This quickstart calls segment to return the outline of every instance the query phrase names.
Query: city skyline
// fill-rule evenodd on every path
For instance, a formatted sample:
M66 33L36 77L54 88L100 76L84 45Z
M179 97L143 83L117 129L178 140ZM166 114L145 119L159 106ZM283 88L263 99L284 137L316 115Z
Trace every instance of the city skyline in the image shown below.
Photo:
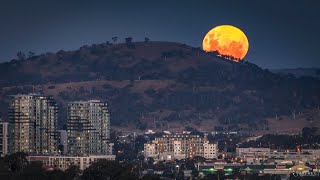
M10 95L9 107L10 117L9 122L0 122L0 149L1 157L8 158L13 155L26 156L30 164L41 162L43 168L49 173L52 169L61 170L65 173L71 168L78 167L83 174L74 176L86 178L91 168L98 168L98 163L107 163L118 162L117 158L126 157L123 151L130 149L138 153L130 158L138 158L140 164L138 178L148 175L151 169L140 172L141 165L151 166L164 162L168 163L175 162L174 168L178 177L181 172L186 177L214 177L218 176L225 177L239 176L250 177L255 171L259 171L259 177L274 173L278 177L287 177L296 173L300 176L319 176L316 172L310 174L310 170L317 170L317 163L320 158L320 146L313 148L316 144L311 142L312 146L306 144L286 143L290 148L283 148L283 141L279 141L276 147L271 148L271 142L276 143L277 139L267 142L259 141L264 137L244 134L227 130L218 130L214 132L203 132L190 128L182 132L157 131L150 130L130 133L126 135L120 134L110 138L110 117L107 104L98 100L84 100L72 101L68 103L68 127L64 136L62 130L60 135L55 134L54 144L47 149L43 146L51 142L46 139L49 128L54 130L58 133L57 123L48 128L43 125L50 123L46 118L52 116L55 122L57 122L57 115L58 111L54 99L50 96L31 93L31 94ZM307 139L314 136L317 129L304 127L302 131L302 138ZM39 135L25 139L23 133L28 127L31 134ZM67 138L67 152L63 152L64 147L60 150L59 145L64 145ZM116 156L113 152L113 142L116 143ZM120 143L123 147L125 144L130 145L128 149L121 149ZM189 162L194 164L193 170L189 170L190 166ZM274 138L285 136L273 134ZM236 175L245 171L246 175ZM301 135L295 135L294 141ZM320 139L317 134L314 140ZM95 173L90 176L100 176ZM156 172L163 176L163 172ZM33 144L28 144L29 140ZM24 152L28 154L20 154Z
M32 155L55 155L62 154L87 156L90 155L112 155L112 151L113 145L110 141L110 115L108 111L107 104L99 100L75 101L68 103L68 118L65 136L63 130L58 128L58 106L52 96L48 96L37 93L31 93L29 94L21 94L9 96L9 119L1 123L0 133L2 138L7 136L8 140L1 141L1 154L8 154L20 152L25 152ZM60 151L59 145L65 146ZM67 148L66 153L64 148ZM62 142L67 140L67 142Z
M320 63L317 52L320 39L320 1L302 0L248 0L244 1L226 0L106 0L67 0L12 0L0 2L0 180L21 180L25 179L40 180L120 180L253 179L286 180L319 179L320 175Z

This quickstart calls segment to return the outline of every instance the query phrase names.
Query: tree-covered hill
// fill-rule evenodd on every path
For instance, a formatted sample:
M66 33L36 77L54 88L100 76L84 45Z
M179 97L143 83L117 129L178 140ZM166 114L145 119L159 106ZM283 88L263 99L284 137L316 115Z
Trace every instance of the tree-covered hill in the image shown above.
M2 90L0 96L0 112L5 120L7 116L7 94L26 93L38 91L48 95L53 95L59 104L61 126L66 123L66 102L74 100L101 99L108 102L111 112L113 125L122 126L128 125L142 129L152 127L166 129L172 124L179 124L176 126L187 126L194 125L210 129L222 123L232 129L242 128L244 124L256 129L268 126L264 118L277 117L284 115L295 115L310 110L319 108L320 102L320 80L310 77L303 77L297 78L291 75L283 75L275 74L250 62L243 62L237 63L225 60L212 54L205 53L200 49L181 44L168 42L139 42L135 43L128 41L122 44L115 44L107 43L89 46L84 46L75 51L60 51L56 53L50 53L23 58L0 64L0 86Z

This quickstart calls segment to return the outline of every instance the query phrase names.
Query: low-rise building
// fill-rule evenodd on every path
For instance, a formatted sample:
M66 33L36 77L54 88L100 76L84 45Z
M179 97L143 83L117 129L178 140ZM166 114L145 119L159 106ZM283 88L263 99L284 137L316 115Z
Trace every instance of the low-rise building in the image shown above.
M303 162L307 162L313 164L315 164L318 160L320 157L320 155L317 150L311 151L313 150L304 151L306 150L301 150L301 152L291 151L288 150L284 151L274 150L269 153L269 160L270 162L273 161L277 163L278 164L288 164L288 162L296 163Z
M166 134L161 137L156 138L150 143L144 144L144 153L146 158L153 158L156 160L172 160L177 159L192 158L196 156L201 156L210 159L217 158L217 144L209 143L206 135L195 135L183 133L184 134Z
M268 159L269 158L270 148L255 148L249 147L251 148L238 148L236 149L236 153L237 157L242 159L242 160L247 162L248 163L259 163Z
M30 156L28 157L30 162L38 161L42 162L44 167L50 167L59 169L64 170L68 169L69 167L74 165L79 166L80 170L83 170L90 166L92 163L100 159L115 160L115 155L102 155L100 156Z
M320 156L320 149L301 149L301 153L306 154L311 154L315 155Z
M269 148L253 148L249 147L251 148L237 148L236 151L237 157L240 158L248 163L261 163L262 161L266 161L275 163L280 164L292 164L302 162L307 162L313 164L317 162L320 158L320 150L316 149L302 149L301 151L289 150L272 150Z
M208 159L212 159L217 157L217 144L209 143L209 141L205 141L203 145L204 149L203 157Z

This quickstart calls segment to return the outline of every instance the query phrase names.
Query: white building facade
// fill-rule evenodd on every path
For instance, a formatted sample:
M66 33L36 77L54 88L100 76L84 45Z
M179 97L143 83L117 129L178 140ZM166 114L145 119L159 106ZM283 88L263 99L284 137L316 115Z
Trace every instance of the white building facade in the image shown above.
M242 160L247 162L248 163L260 163L262 161L268 160L270 152L270 148L254 148L251 147L247 148L236 148L236 153L237 157L242 159Z
M204 152L203 157L207 159L212 159L217 158L217 152L218 154L217 150L218 150L217 144L209 143L209 141L205 142L203 146L204 146Z
M209 143L207 136L203 135L178 134L166 134L161 137L156 138L152 142L144 144L144 152L145 158L152 158L156 160L172 160L177 159L192 158L196 156L206 157L204 158L212 159L217 157L217 144Z

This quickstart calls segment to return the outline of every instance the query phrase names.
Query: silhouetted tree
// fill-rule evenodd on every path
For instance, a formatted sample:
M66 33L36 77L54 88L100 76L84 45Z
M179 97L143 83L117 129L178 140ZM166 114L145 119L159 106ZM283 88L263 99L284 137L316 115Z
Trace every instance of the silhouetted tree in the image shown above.
M27 157L29 155L23 152L18 152L6 156L5 159L5 163L6 161L9 166L10 170L14 173L21 173L25 167L29 164Z
M148 174L144 176L143 176L142 180L160 180L161 179L159 175L153 174Z
M9 179L10 175L9 167L7 163L6 163L4 158L0 158L0 179Z
M24 53L20 51L17 53L17 56L18 60L24 60L26 57L25 53Z
M191 176L197 178L199 175L199 171L197 169L193 169L191 173L193 175Z
M74 180L74 178L70 179L72 178L68 178L65 176L65 172L59 169L54 169L56 170L48 171L47 171L44 173L45 179L52 180Z
M239 179L240 175L241 177L240 169L238 168L234 168L233 170L233 174L232 175L234 179Z
M302 130L302 136L305 140L306 139L313 135L312 129L308 127L304 127Z
M132 42L133 38L131 37L127 37L126 39L125 37L125 42L127 47L130 48L134 48L134 44Z
M29 51L28 54L28 58L30 58L36 55L35 54L35 53L31 51Z
M27 165L23 171L22 174L20 174L18 179L25 179L40 180L45 179L45 170L41 167L43 166L42 162L36 161L34 161Z
M155 161L154 162L154 158L150 157L148 157L147 160L147 164L149 165L153 165Z
M117 42L118 38L119 37L112 37L112 39L114 43Z
M133 43L132 42L133 38L132 37L129 37L125 38L126 45L127 44Z
M129 166L123 165L116 161L109 161L105 159L101 159L96 162L94 162L91 166L84 170L82 177L83 179L92 180L108 179L109 180L128 179L134 179L135 177L131 172Z
M72 180L79 175L81 171L79 167L80 166L77 166L73 165L75 166L71 166L66 170L65 171L65 179L68 180Z
M180 167L180 169L177 174L176 179L177 180L183 180L184 178L184 173L182 169Z
M112 42L111 44L108 40L106 43L107 46L112 45Z
M195 163L201 163L205 162L206 159L204 157L200 156L194 156L193 159Z

